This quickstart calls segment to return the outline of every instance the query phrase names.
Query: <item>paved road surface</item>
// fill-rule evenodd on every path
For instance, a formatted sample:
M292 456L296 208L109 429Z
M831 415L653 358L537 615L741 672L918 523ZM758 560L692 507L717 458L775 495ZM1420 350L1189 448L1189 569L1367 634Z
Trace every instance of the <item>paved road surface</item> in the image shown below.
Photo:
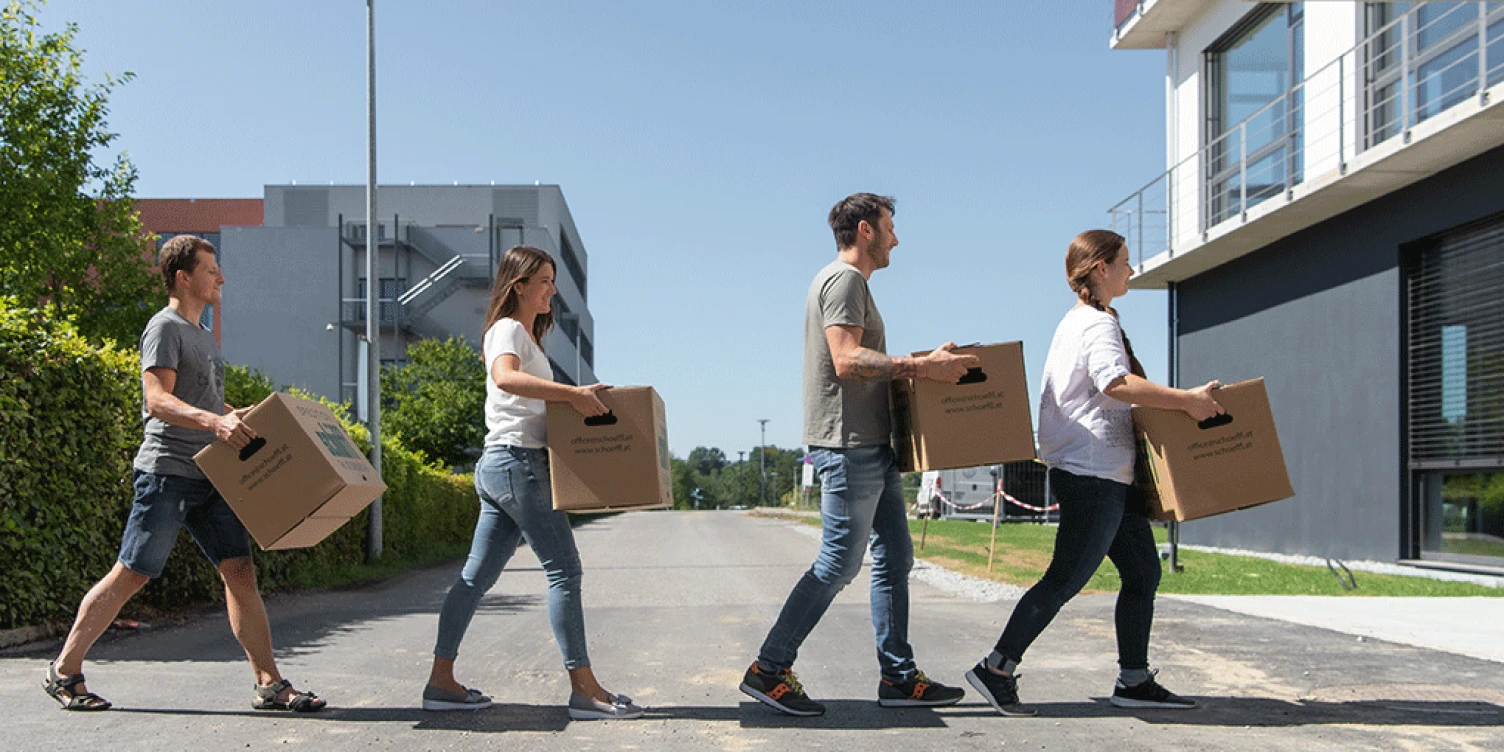
M311 717L252 712L249 669L221 614L212 611L186 622L106 639L86 666L92 688L114 701L117 709L103 714L64 714L37 686L55 644L0 652L0 700L7 709L0 749L359 749L692 750L1213 749L1504 749L1504 669L1489 661L1278 621L1171 598L1161 599L1152 656L1165 684L1204 703L1195 711L1122 711L1105 704L1115 675L1110 596L1083 596L1070 603L1023 663L1022 693L1043 711L1036 719L1000 719L972 693L954 708L886 710L874 703L877 678L864 575L841 596L807 643L797 668L811 694L831 707L823 719L793 719L776 714L737 692L736 685L789 590L813 557L817 543L784 521L723 512L643 512L596 520L577 530L586 570L586 612L593 660L602 682L652 708L648 718L632 722L570 722L563 708L568 687L546 618L543 577L530 553L521 552L483 604L461 650L459 679L493 694L499 705L482 713L436 714L417 709L441 600L458 564L404 575L367 588L268 599L282 667L289 678L331 700L331 710ZM994 641L1013 603L976 603L915 582L912 636L922 669L952 684Z

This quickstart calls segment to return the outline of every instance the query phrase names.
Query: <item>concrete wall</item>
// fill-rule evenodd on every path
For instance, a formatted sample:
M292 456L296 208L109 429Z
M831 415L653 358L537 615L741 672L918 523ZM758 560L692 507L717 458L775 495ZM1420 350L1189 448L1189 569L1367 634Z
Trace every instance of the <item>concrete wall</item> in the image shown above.
M1178 307L1180 384L1188 387L1214 378L1225 382L1265 376L1296 498L1184 525L1184 539L1187 543L1385 561L1411 555L1405 521L1409 504L1402 450L1402 254L1404 245L1504 210L1504 151L1501 147L1180 284Z
M338 395L338 363L341 334L326 327L338 321L338 280L335 256L339 241L334 227L225 227L222 235L221 264L226 280L222 293L223 352L227 362L259 368L278 384L297 385L330 397Z

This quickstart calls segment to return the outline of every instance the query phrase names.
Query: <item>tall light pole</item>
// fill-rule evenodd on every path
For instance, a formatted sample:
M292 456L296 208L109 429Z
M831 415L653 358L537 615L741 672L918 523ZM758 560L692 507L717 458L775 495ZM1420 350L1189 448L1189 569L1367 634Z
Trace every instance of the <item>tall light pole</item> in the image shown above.
M757 419L760 424L761 436L759 449L760 467L760 495L759 506L766 506L766 443L765 434L766 424L770 419Z
M379 281L377 260L379 255L378 229L376 222L376 146L374 0L367 0L367 70L368 170L366 190L366 334L368 345L367 413L371 447L370 459L377 476L381 477L380 386L380 331L378 313ZM379 496L369 507L367 551L368 562L374 562L382 552L382 501Z

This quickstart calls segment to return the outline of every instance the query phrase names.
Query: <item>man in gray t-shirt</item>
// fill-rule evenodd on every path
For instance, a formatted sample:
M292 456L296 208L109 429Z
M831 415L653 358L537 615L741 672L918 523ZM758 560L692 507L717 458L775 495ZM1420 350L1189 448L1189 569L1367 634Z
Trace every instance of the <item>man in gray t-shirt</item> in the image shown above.
M151 579L160 576L180 529L186 528L224 582L231 628L248 656L256 682L253 709L311 711L322 709L326 702L309 692L299 692L277 672L265 608L257 587L248 533L226 502L198 468L192 456L217 438L240 450L257 437L240 419L249 409L234 410L224 402L224 366L216 340L196 323L207 305L218 305L223 282L212 244L194 236L182 235L170 239L159 252L159 262L170 303L150 320L140 342L145 438L134 460L134 498L115 566L86 595L59 657L48 668L44 689L67 710L88 711L107 710L110 703L87 689L81 667L87 653L127 601Z
M224 363L213 335L169 305L151 318L140 341L142 372L150 372L153 368L170 370L176 373L172 396L191 407L217 416L229 412L224 402ZM142 416L145 426L145 436L133 463L134 468L142 472L202 479L206 478L192 458L200 450L215 440L214 430L176 425L151 414L149 403L143 393Z
M890 253L898 243L893 227L893 199L861 192L840 201L828 215L838 248L838 257L815 276L807 296L803 379L805 440L822 486L822 545L815 562L796 585L740 686L742 691L783 712L798 716L821 715L826 708L807 696L791 670L799 648L838 592L856 576L871 539L871 602L881 676L877 698L884 707L937 706L955 704L965 691L934 682L917 670L908 638L908 578L913 556L899 471L892 446L889 383L895 378L922 378L955 383L977 360L975 356L954 354L951 342L921 357L891 357L886 354L884 324L866 283L874 271L888 266Z

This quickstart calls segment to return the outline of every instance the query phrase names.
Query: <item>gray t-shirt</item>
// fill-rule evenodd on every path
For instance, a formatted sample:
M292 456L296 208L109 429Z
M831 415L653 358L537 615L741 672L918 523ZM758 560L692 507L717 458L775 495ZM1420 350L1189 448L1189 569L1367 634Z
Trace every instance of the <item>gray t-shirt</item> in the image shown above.
M177 372L172 395L190 405L218 415L224 413L224 364L217 344L212 335L198 324L189 321L171 307L166 307L153 316L142 335L140 346L142 373L151 368L167 368ZM149 415L143 392L142 413L145 424L145 438L133 462L134 468L144 472L201 479L206 478L193 460L194 454L215 440L214 432L175 426Z
M840 448L891 444L891 422L888 381L842 380L837 377L825 332L829 326L853 326L863 328L860 346L886 354L884 324L864 278L857 268L839 259L824 267L815 277L807 295L803 372L804 442L813 447Z

